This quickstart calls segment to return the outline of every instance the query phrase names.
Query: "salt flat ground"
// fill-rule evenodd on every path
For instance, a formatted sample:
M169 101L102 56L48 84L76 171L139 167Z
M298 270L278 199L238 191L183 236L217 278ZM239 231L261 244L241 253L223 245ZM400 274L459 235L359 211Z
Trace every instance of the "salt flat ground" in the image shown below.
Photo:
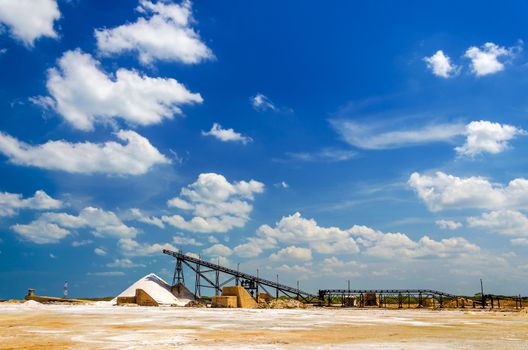
M528 349L528 316L524 314L501 312L412 310L350 309L262 310L125 307L110 306L107 302L81 306L65 305L42 305L31 302L24 304L0 303L0 349L59 349L64 348L87 349L163 349L167 348L196 349L210 348L219 349L409 349Z

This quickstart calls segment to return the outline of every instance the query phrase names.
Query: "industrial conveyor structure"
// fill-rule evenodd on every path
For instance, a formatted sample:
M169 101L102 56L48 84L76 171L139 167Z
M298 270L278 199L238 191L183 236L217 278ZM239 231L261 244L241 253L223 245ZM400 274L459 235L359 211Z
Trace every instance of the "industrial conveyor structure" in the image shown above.
M521 296L510 297L485 294L473 297L459 296L435 290L425 289L320 289L317 295L304 291L299 288L292 287L279 283L277 274L277 281L268 280L260 277L257 269L257 276L248 274L224 266L200 259L197 255L186 254L181 251L175 251L163 249L163 253L175 258L175 267L172 285L185 284L184 275L184 266L188 267L195 274L195 283L194 292L195 296L201 296L201 288L212 288L216 296L220 295L223 287L234 281L235 285L244 287L257 302L260 290L266 293L271 297L279 298L280 294L308 303L316 303L320 305L333 305L340 304L345 307L370 307L375 306L384 307L390 304L399 308L408 307L441 307L460 308L469 307L501 307L501 302L515 303L515 308L522 308L522 300ZM275 291L274 295L269 292L268 288Z
M437 302L439 307L443 307L444 301L449 300L455 302L457 308L459 299L454 295L440 291L425 289L368 289L362 290L340 289L324 289L319 291L319 298L322 303L330 303L337 300L344 306L377 306L382 307L387 304L388 297L392 304L396 302L401 309L406 303L410 308L411 302L419 307L424 307L426 300L430 300L433 305ZM349 305L353 299L359 305Z
M180 251L175 251L163 249L164 254L174 257L176 261L173 280L173 285L180 283L185 283L183 269L184 265L191 269L195 274L195 296L201 296L201 288L213 288L216 296L222 292L222 287L233 281L237 284L247 289L254 298L258 298L260 289L271 296L273 295L266 288L270 288L275 290L275 297L278 298L281 293L286 296L307 302L317 301L317 296L297 288L292 287L272 281L255 276L232 269L192 256L185 254ZM224 274L230 277L221 282L221 278L220 274Z

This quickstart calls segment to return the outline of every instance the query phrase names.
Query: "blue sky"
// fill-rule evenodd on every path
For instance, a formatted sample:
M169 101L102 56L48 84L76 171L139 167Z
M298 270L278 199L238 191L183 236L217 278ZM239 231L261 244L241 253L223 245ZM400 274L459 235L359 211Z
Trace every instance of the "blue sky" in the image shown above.
M314 291L321 287L344 287L348 278L355 288L433 288L456 293L476 293L481 277L491 293L526 294L528 231L527 120L526 3L514 0L498 7L490 2L356 2L233 1L227 2L0 0L0 298L21 297L30 286L42 294L60 295L64 279L70 282L71 296L112 296L150 271L171 279L172 261L160 252L163 247L178 249L253 272L273 279L278 272L282 281Z

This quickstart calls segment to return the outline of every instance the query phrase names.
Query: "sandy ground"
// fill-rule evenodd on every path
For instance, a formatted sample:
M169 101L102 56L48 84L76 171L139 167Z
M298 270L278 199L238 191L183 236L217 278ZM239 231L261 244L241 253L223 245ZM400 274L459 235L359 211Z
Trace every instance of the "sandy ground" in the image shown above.
M199 349L206 348L225 349L395 349L528 349L528 314L483 311L345 309L264 310L123 307L111 306L106 303L79 306L0 303L0 349L157 349L164 348Z

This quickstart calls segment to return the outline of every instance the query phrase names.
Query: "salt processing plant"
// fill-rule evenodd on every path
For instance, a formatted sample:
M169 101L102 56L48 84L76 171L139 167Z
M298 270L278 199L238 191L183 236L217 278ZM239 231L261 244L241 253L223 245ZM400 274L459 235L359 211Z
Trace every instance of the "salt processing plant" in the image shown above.
M472 297L455 295L440 291L428 289L350 289L350 283L347 289L319 289L317 293L310 293L299 288L290 286L274 281L200 259L192 254L164 249L162 253L175 259L174 274L171 284L152 273L141 278L110 301L116 305L162 306L230 308L283 308L316 306L367 307L392 308L440 308L522 309L527 300L521 296L502 296L484 293L482 288L480 295ZM39 302L52 303L68 302L81 304L84 300L42 296L35 295L35 289L29 289L25 299ZM188 287L185 283L185 270L194 276L194 285ZM201 294L204 289L212 290L214 296L208 297Z

